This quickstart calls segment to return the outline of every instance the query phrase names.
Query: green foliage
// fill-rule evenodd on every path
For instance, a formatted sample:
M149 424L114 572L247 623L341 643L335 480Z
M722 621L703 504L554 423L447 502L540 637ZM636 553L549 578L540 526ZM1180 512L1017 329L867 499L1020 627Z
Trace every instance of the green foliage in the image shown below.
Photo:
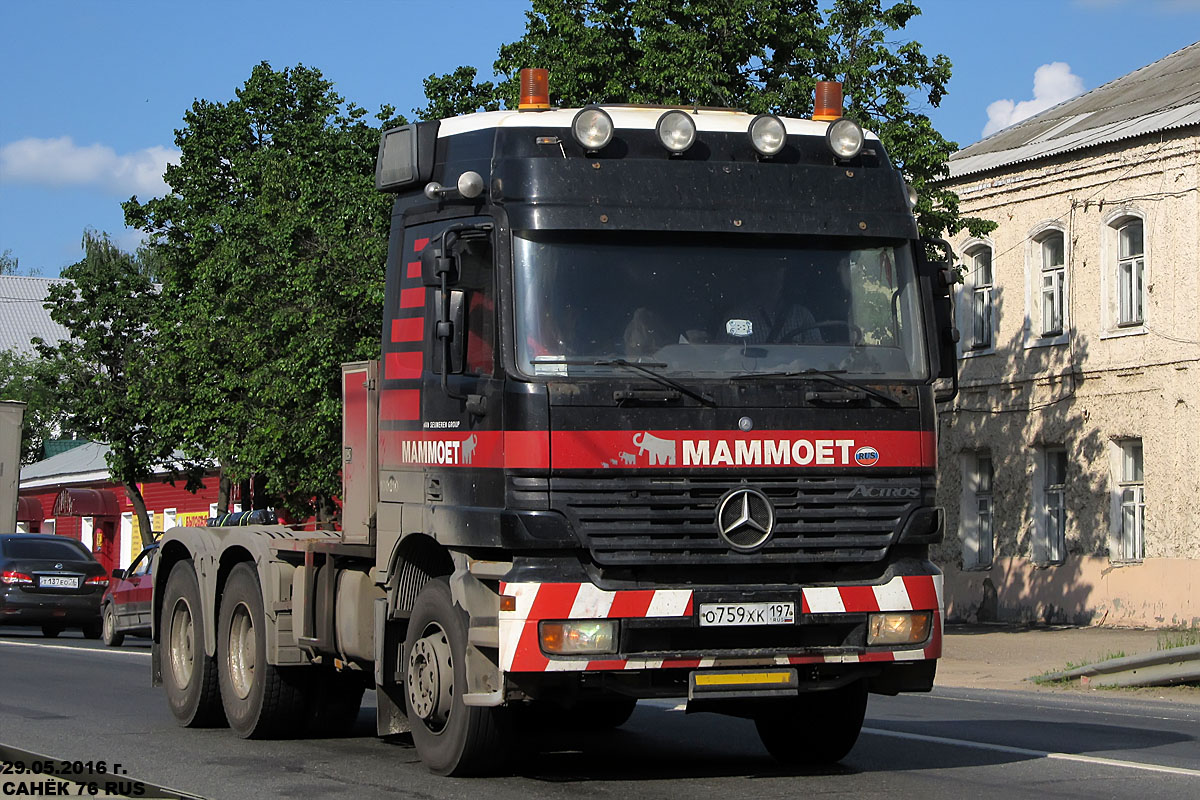
M0 351L0 400L18 400L26 403L23 420L21 446L21 462L25 464L32 463L42 457L44 443L52 437L60 419L54 389L40 379L37 368L37 359L24 357L14 352Z
M123 252L104 235L89 231L83 237L84 257L81 261L64 269L61 276L71 281L49 287L47 302L51 318L69 331L71 337L52 345L35 338L34 343L41 357L34 372L43 385L51 386L65 425L85 438L108 443L107 465L114 479L124 484L141 516L145 511L136 484L152 476L157 466L172 463L173 441L156 422L156 406L144 380L156 358L157 341L151 320L158 300L153 284L137 257ZM142 530L149 530L147 520L142 518Z
M939 135L920 108L939 105L946 92L952 66L944 54L928 58L918 43L893 40L920 11L914 2L901 0L885 7L881 0L834 0L826 11L818 0L533 0L524 37L501 47L493 68L502 78L498 84L474 83L474 68L461 67L451 74L426 80L427 115L490 108L501 102L508 108L516 108L521 67L545 67L551 71L551 102L566 106L600 103L688 104L737 107L753 113L769 112L798 117L810 117L816 80L842 80L846 97L845 113L879 135L890 155L921 195L917 216L923 234L934 236L966 229L979 236L994 226L986 220L960 217L957 196L934 182L946 176L946 161L958 146Z
M343 101L318 70L301 65L279 71L262 62L229 102L195 101L175 135L182 161L165 172L172 193L143 203L134 198L124 205L127 224L147 231L154 272L162 287L155 322L172 344L162 349L149 381L170 414L160 414L180 443L215 456L233 480L263 474L269 490L292 516L306 515L339 492L340 436L340 363L378 356L390 198L374 190L375 157L381 130L365 121L366 111ZM377 117L387 126L402 123L385 107Z
M0 275L16 275L19 267L18 259L12 255L12 249L5 249L0 255Z

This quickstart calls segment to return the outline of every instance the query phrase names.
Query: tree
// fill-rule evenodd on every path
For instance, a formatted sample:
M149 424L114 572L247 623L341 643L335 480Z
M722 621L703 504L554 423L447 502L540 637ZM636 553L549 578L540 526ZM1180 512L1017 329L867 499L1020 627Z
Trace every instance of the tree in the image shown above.
M232 480L266 477L266 488L293 517L329 511L340 488L340 363L377 356L391 198L374 190L374 171L380 128L367 123L364 110L344 102L318 70L301 65L279 71L262 62L229 102L195 101L175 135L182 159L164 174L172 193L143 203L133 198L124 205L127 224L146 231L161 294L155 323L174 343L160 352L151 382L173 408L168 423L175 439L213 455ZM388 125L400 123L385 106L377 117Z
M45 442L53 436L60 423L54 389L41 380L37 368L37 359L25 357L11 351L0 351L0 400L15 400L27 403L22 424L21 459L22 464L30 464L42 457Z
M926 56L918 43L891 41L920 10L913 1L900 0L885 8L881 0L832 0L830 9L822 12L820 0L533 0L524 37L501 47L493 67L500 82L474 84L474 69L462 67L450 74L425 80L429 105L420 113L485 109L502 102L507 108L516 108L520 67L536 66L550 68L552 103L571 106L593 103L695 104L739 107L753 113L769 112L801 117L810 117L816 80L841 80L847 100L845 113L879 135L892 158L919 193L918 219L923 234L935 236L966 229L979 236L994 226L989 221L959 216L957 196L935 182L947 175L946 161L958 146L939 135L919 105L938 106L946 92L952 65L944 55Z
M51 318L69 330L70 337L52 345L33 339L41 358L36 371L41 383L52 386L66 426L87 438L108 443L107 465L113 478L123 485L139 519L140 531L151 531L147 508L137 484L154 475L156 467L173 463L174 442L164 434L155 417L156 405L142 380L156 359L158 338L151 322L158 297L138 258L123 252L104 234L88 231L83 235L84 258L61 272L71 283L54 284L49 289L47 301ZM193 474L188 488L196 488Z
M18 271L19 265L18 259L12 255L12 249L5 249L0 255L0 275L16 275Z

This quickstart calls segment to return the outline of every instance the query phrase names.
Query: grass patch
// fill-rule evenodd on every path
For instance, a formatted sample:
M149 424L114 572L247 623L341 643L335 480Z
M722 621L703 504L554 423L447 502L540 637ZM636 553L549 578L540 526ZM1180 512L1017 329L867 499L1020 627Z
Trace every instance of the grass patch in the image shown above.
M1165 629L1158 631L1157 638L1158 651L1200 645L1200 628L1192 628L1181 628Z
M1071 683L1076 679L1057 677L1059 674L1106 661L1125 657L1128 655L1123 651L1117 651L1095 659L1078 662L1067 662L1065 666L1057 669L1049 670L1031 678L1036 684L1049 686L1063 686Z

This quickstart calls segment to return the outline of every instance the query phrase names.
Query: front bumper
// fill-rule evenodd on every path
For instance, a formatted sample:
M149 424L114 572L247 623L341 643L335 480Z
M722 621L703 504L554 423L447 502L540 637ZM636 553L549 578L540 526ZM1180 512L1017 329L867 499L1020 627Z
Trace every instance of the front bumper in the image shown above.
M892 576L873 584L802 587L739 587L735 589L640 589L605 591L590 583L500 583L500 594L514 598L515 610L499 612L499 668L505 673L602 672L656 670L687 670L786 665L881 664L937 660L942 650L943 579L940 573ZM545 654L540 646L539 623L544 620L576 620L581 619L619 619L619 645L615 654L598 656L566 656ZM796 621L793 625L741 627L701 627L697 615L698 605L708 602L774 602L786 599L795 601ZM869 647L866 643L866 621L872 611L932 611L933 621L926 641L913 645Z

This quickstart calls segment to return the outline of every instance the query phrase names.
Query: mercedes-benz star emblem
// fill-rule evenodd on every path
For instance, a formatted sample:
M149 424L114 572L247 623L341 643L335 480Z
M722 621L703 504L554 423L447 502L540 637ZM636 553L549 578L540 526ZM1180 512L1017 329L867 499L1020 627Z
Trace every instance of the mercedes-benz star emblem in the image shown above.
M771 502L762 492L755 489L743 488L732 491L723 498L718 507L716 522L719 536L736 550L752 550L764 544L772 533L775 523L775 511Z

